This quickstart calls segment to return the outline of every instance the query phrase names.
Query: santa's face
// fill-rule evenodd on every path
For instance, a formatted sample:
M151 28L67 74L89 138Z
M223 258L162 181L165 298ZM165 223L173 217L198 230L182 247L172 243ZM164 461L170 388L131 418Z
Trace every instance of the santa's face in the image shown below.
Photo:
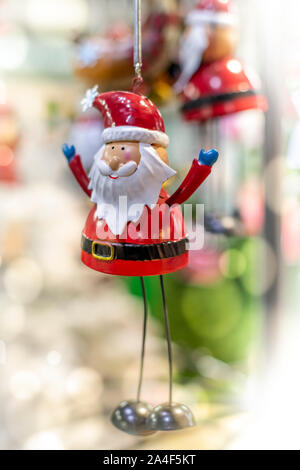
M97 204L97 215L100 220L104 218L113 234L121 234L128 221L136 222L140 217L146 205L151 207L157 203L162 184L177 173L164 162L166 151L148 144L132 142L115 142L107 144L96 154L90 174L90 187L92 191L91 200ZM123 206L120 209L120 198L126 198L126 211Z
M108 176L116 179L121 176L122 177L128 177L136 171L141 159L139 144L138 142L132 142L122 141L120 142L114 142L106 144L102 158L103 162L110 168L111 172ZM107 167L105 175L109 170ZM104 165L101 166L105 169Z

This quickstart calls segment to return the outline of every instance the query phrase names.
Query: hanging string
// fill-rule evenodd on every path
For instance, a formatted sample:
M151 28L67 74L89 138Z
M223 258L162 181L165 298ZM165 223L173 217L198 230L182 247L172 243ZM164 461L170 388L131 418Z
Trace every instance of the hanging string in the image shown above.
M141 356L140 369L138 386L137 397L137 402L140 402L141 391L143 376L144 363L145 353L145 344L147 328L147 323L148 311L147 306L146 291L143 277L140 277L141 284L143 296L144 308L144 313L143 330L142 345Z
M134 0L134 10L135 14L134 23L134 64L135 76L133 80L133 92L137 92L140 87L141 87L143 83L142 72L142 30L141 7L141 0Z
M161 295L162 293L163 309L165 329L167 341L168 354L169 374L169 404L172 404L173 384L173 360L172 351L171 338L169 322L168 315L167 304L166 300L164 284L164 280L162 275L160 275Z

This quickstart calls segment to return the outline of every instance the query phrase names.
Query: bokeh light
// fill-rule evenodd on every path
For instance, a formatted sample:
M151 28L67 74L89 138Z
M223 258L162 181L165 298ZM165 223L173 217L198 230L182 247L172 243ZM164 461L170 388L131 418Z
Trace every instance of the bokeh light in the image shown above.
M244 272L246 268L246 261L245 257L241 251L234 249L229 249L224 252L220 257L219 263L220 269L223 275L224 276L230 279L233 279L240 276Z
M101 378L98 373L94 370L89 368L78 368L71 372L67 379L66 384L66 392L72 396L79 397L90 396L92 392L98 395L102 390L102 383Z
M57 351L53 350L54 351L50 351L47 356L47 361L50 366L56 367L60 365L62 360L61 354Z
M41 270L38 264L34 260L27 258L20 258L10 263L4 274L4 284L8 295L14 300L23 303L28 303L33 301L39 295L43 285L43 278Z
M62 441L56 433L51 431L45 431L33 435L28 439L26 441L24 446L24 450L64 450L64 446Z
M0 145L0 167L4 167L8 166L13 162L14 158L14 153L11 148L6 145Z
M21 32L16 32L8 36L2 35L0 37L0 48L1 52L0 57L0 69L5 70L12 70L16 69L24 64L27 55L28 49L28 42L26 38Z
M36 373L33 372L33 371L24 370L16 372L11 378L10 385L11 391L15 398L19 400L28 400L33 398L39 393L40 389L40 381Z
M8 341L13 339L17 336L23 331L26 319L26 316L24 306L19 304L12 303L8 305L2 305L1 310L1 319L0 323L1 327L1 337Z
M26 15L25 13L26 20L28 25L36 30L49 31L81 30L87 25L88 11L86 3L82 0L43 0L42 2L39 0L26 0L25 5Z

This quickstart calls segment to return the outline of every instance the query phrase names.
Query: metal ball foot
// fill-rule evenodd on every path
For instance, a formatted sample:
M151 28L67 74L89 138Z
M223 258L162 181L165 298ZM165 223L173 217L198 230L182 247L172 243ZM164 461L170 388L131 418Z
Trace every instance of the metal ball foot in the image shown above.
M185 405L176 403L164 403L154 408L150 414L147 420L146 424L149 429L153 431L168 431L184 429L184 428L191 427L195 425L195 420L192 413L189 408Z
M120 430L124 432L132 435L141 436L147 436L155 433L155 430L149 429L146 424L147 419L152 411L153 407L145 402L130 400L132 401L122 401L114 411L111 416L111 421L114 426Z

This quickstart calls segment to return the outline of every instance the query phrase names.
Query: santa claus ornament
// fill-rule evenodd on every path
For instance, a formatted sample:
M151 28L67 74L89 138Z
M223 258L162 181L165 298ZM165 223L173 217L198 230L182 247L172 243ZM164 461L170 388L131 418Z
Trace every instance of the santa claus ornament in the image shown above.
M100 112L104 122L103 145L96 154L89 176L85 171L80 157L73 146L63 145L63 152L67 159L71 170L81 187L94 204L88 216L81 238L81 258L84 264L93 270L108 274L140 277L144 303L144 319L140 375L136 400L123 401L112 414L112 423L122 431L136 435L147 435L159 430L175 430L194 425L194 418L187 406L173 402L172 385L172 352L163 275L183 268L188 262L188 240L180 205L185 202L209 175L213 164L217 160L218 154L217 150L201 151L199 157L195 159L188 174L177 191L171 197L161 185L176 173L168 164L167 148L169 141L161 114L155 105L146 97L133 92L118 91L98 93L97 88L88 91L83 103L84 109L93 106ZM149 404L141 401L141 393L147 320L147 307L145 286L143 278L150 275L160 276L160 281L165 327L168 346L169 372L169 401L154 408ZM136 73L139 82L141 61L140 57L136 61Z
M241 150L245 144L241 130L241 112L250 111L244 117L252 128L251 114L254 118L254 126L258 121L259 116L267 107L266 99L260 91L260 81L256 74L235 57L235 50L237 39L237 18L232 7L232 0L198 0L185 19L185 29L179 49L179 58L181 72L175 86L182 102L181 112L185 121L199 123L199 134L206 147L218 147L221 140L223 157L215 172L214 179L209 182L202 198L207 202L206 209L210 214L205 216L205 229L212 234L212 242L216 241L217 249L219 244L218 239L229 236L243 236L249 234L237 202L240 179L246 172L245 158L241 158Z
M186 30L181 42L179 54L179 59L181 66L181 74L175 86L177 92L182 92L183 105L182 110L184 118L188 121L204 122L210 119L250 109L266 110L266 100L259 90L260 85L258 77L251 71L243 65L241 61L234 57L237 35L236 16L232 13L231 0L200 0L186 18Z
M121 87L127 90L131 90L132 74L132 60L134 52L132 28L125 22L116 21L114 17L114 24L110 25L104 35L102 31L95 35L80 38L77 42L76 49L75 74L89 84L94 83L100 83L103 91ZM150 9L145 18L142 25L143 36L142 40L143 52L143 73L146 87L151 86L167 70L170 63L170 58L175 54L179 33L179 19L177 15L177 6L175 0L145 0L146 6ZM119 10L117 17L127 16L126 12L122 12L122 2L118 3ZM124 1L124 9L128 7Z

